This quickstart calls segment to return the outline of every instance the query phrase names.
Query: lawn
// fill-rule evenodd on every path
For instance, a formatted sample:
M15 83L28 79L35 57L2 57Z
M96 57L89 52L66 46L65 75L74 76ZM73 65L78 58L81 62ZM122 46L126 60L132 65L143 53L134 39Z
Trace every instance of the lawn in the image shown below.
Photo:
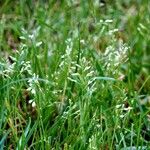
M74 0L4 0L0 2L0 112L0 150L95 150L150 150L150 35L150 0L144 0Z

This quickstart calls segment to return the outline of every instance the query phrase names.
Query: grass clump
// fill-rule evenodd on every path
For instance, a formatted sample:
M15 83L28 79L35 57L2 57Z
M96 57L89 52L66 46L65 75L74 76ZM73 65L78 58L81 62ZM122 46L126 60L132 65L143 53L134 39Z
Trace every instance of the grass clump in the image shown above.
M89 150L96 149L149 149L150 129L149 114L150 91L149 60L149 25L150 20L149 15L149 1L116 1L113 3L110 1L79 1L75 2L71 1L24 1L26 0L14 1L7 0L1 3L0 16L0 52L1 56L0 61L0 149L62 149L66 150L73 149Z

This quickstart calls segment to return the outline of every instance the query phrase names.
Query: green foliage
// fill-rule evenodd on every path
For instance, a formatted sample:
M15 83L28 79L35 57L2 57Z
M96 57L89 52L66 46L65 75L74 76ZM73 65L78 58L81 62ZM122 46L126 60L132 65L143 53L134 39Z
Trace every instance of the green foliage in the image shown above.
M92 1L74 1L70 0L66 1L54 0L46 1L38 0L40 1L25 0L15 1L7 0L0 2L0 98L0 149L44 149L82 150L107 149L149 149L150 140L150 119L149 121L150 113L150 66L149 62L150 58L149 48L150 36L149 38L150 10L150 1L146 0L130 0L100 1L96 0Z

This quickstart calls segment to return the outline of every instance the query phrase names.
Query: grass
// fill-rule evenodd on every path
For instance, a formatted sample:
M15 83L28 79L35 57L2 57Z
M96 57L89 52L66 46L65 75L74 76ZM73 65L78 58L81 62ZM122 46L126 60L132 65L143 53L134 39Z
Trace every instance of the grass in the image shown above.
M150 33L149 25L150 21L150 1L146 0L126 0L112 2L108 0L105 4L98 1L56 1L54 0L46 1L6 0L0 3L0 82L0 150L7 149L14 149L18 150L27 149L39 149L43 150L47 149L80 150L106 150L110 150L149 149L150 145L150 108L150 55L149 51Z

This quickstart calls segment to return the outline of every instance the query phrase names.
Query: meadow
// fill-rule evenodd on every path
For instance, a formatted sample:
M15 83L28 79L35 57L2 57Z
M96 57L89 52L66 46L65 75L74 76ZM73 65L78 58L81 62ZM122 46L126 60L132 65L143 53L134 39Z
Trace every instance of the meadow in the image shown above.
M144 0L76 0L5 0L0 2L0 150L101 150L150 150L150 35L150 0Z

